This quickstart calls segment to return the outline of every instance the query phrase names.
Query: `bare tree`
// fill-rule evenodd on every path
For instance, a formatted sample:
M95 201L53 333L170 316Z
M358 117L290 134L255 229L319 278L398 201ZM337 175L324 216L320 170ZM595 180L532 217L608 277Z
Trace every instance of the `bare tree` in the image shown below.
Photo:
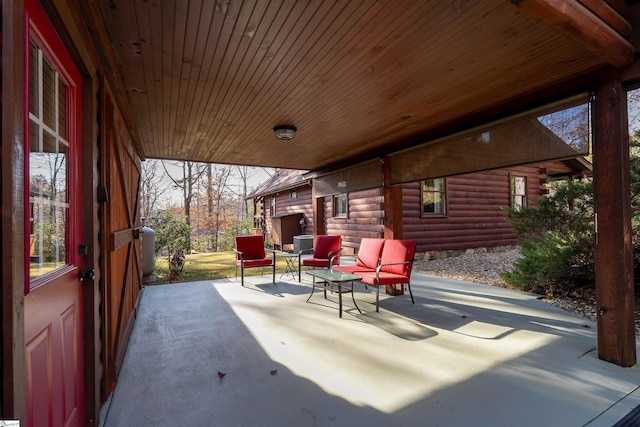
M157 160L147 160L142 162L141 179L140 203L141 215L148 218L155 215L157 212L157 206L165 194L165 177L160 173L159 168L160 162Z
M223 210L224 210L223 201L227 188L227 182L232 170L232 166L226 165L211 165L210 163L208 170L208 186L207 190L208 198L208 208L214 215L213 230L214 242L213 246L216 253L219 249L220 217Z
M207 169L206 164L191 162L180 162L174 163L163 161L161 162L166 174L176 187L181 190L182 194L184 211L187 225L191 225L191 217L190 213L192 200L195 193L195 189L199 180ZM167 164L173 165L172 169L181 170L180 176L174 177L167 167Z

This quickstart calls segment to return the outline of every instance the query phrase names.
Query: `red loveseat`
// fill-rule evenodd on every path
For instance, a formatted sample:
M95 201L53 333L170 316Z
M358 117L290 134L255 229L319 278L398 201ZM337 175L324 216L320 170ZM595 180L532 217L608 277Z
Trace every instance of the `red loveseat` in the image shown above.
M379 287L384 286L407 285L413 303L415 303L410 285L410 277L415 253L416 243L410 240L380 239L362 239L355 266L334 266L333 269L357 275L365 285L376 286L376 311L379 312Z

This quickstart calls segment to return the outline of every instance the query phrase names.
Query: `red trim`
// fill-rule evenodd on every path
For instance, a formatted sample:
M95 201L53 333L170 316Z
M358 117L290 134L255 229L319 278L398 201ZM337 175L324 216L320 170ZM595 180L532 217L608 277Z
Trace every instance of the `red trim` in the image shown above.
M29 166L30 139L29 126L29 83L30 61L29 48L31 39L42 50L44 55L59 74L68 87L68 112L67 116L69 133L68 138L69 143L68 180L69 189L68 194L68 201L81 201L81 179L80 174L82 130L81 125L82 100L81 91L81 85L82 77L77 67L59 36L37 0L25 0L25 33L24 46L25 50L24 61L25 84L24 95L24 130L25 212L24 224L25 260L25 294L30 293L31 283L29 271L29 235L30 231L29 204L30 173ZM69 230L67 250L68 265L79 267L80 258L77 249L82 239L82 231L80 226L71 226ZM82 224L82 203L74 203L70 205L67 224Z

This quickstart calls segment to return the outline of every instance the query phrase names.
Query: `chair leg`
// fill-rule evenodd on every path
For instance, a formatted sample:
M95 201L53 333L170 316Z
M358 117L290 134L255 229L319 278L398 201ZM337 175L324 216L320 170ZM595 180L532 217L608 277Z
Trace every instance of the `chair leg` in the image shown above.
M272 279L272 283L275 284L276 267L275 262L273 264L272 270L273 268Z
M244 267L242 263L241 268L241 285L243 288L244 284Z
M411 297L412 303L413 304L415 304L414 298L412 294L410 283L407 283L408 289Z
M380 284L376 285L376 312L379 312L379 294Z

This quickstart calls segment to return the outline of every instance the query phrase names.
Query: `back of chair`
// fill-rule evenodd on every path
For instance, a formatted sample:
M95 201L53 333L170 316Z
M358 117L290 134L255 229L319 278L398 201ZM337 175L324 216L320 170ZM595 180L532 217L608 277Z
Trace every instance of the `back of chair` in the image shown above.
M315 242L314 247L313 258L322 259L328 259L331 252L339 251L341 247L341 236L327 235L318 235ZM333 263L339 263L339 253L338 253Z
M375 270L379 262L385 241L383 238L363 238L361 241L357 256L356 266Z
M264 259L266 255L264 244L264 240L263 236L259 235L257 236L238 236L235 238L236 250L243 253L244 260ZM240 259L240 255L238 254L236 259Z
M413 260L415 252L416 245L415 241L409 240L400 240L390 239L385 241L381 257L381 264L394 264L396 265L382 266L381 271L409 276L411 272L412 263L400 264L404 262Z

